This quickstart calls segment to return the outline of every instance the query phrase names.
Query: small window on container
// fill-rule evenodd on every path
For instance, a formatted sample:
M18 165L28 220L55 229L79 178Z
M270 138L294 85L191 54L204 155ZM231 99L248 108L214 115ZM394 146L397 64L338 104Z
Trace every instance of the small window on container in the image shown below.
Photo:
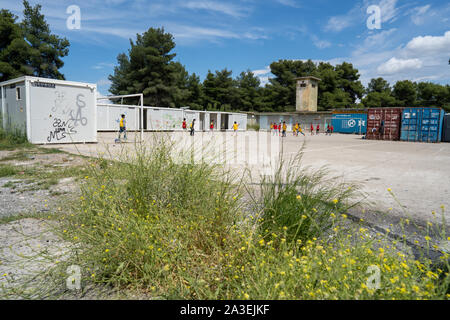
M22 88L18 87L16 89L16 100L21 100L21 89Z

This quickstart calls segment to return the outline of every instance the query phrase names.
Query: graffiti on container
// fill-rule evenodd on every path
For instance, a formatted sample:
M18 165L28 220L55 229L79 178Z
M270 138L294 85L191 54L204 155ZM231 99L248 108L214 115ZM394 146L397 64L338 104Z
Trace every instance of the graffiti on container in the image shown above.
M85 108L86 106L85 102L82 100L80 99L85 97L84 96L83 94L78 94L76 99L77 111L76 116L73 115L74 110L70 110L70 120L73 120L74 122L74 126L78 126L78 122L80 122L82 126L86 126L88 121L86 117L83 117L82 110L82 108Z
M74 121L70 119L66 121L61 120L63 119L55 118L53 123L53 127L48 136L47 139L48 142L57 141L59 141L67 137L67 135L74 134L78 133L77 132L74 128L75 127L73 122Z
M168 114L164 114L163 117L164 128L168 129L172 129L175 128L180 125L181 121L181 119L178 119L176 118L172 115Z
M61 111L60 113L63 115L70 112L70 109L67 102L65 98L65 92L63 91L57 91L56 90L55 95L54 105L51 110L54 112L58 112L60 109Z

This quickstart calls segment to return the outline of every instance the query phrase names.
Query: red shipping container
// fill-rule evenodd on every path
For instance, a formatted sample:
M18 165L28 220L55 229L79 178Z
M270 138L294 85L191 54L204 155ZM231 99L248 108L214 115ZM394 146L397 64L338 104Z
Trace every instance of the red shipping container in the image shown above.
M366 139L373 140L392 140L390 141L400 140L401 126L401 120L403 108L370 108L368 111L367 130Z

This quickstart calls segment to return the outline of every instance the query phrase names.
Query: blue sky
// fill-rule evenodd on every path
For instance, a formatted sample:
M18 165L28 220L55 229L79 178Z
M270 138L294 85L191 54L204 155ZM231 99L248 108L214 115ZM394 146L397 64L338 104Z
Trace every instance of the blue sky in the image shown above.
M378 1L284 0L231 0L227 1L209 0L92 0L88 1L66 0L30 0L31 4L39 3L53 32L68 38L71 43L69 56L64 58L65 65L62 70L68 80L96 83L101 94L107 94L109 86L108 75L112 73L118 53L127 52L130 39L152 27L163 27L174 35L177 46L174 51L177 55L175 59L183 64L190 73L196 72L203 80L209 70L231 69L234 77L248 69L258 75L264 84L271 75L268 68L271 62L281 59L294 59L320 61L327 61L334 64L344 61L353 63L360 71L362 83L366 84L371 78L381 76L392 83L398 80L430 81L446 84L450 83L450 2L441 0L419 1L385 0ZM81 11L81 29L69 30L66 25L66 19L71 15L65 12L70 5L78 5ZM372 5L379 6L381 14L381 29L368 29L367 22L371 15L367 13L367 8ZM21 0L0 0L0 7L9 9L21 18L23 9Z

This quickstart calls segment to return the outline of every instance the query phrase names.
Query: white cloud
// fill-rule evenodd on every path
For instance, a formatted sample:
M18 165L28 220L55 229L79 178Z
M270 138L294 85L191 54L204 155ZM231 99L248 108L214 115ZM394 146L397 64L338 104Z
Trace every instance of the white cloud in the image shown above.
M330 47L332 45L331 42L324 40L318 39L320 38L315 35L310 35L311 39L312 39L313 43L316 47L320 49L324 49Z
M264 87L265 85L269 83L270 76L271 72L270 66L266 66L264 69L260 69L251 71L260 81L260 86Z
M416 58L414 59L398 59L394 57L389 60L381 65L377 68L377 72L382 75L390 75L407 71L416 70L422 68L423 64L421 60Z
M332 17L328 20L327 24L323 30L327 31L339 32L347 28L353 24L354 19L355 18L350 15L347 15L343 16L336 16Z
M203 27L199 27L183 25L168 25L167 30L174 35L175 39L189 40L209 40L214 41L217 39L244 39L251 40L266 39L267 37L263 34L261 30L257 31L237 32L223 29Z
M368 45L373 41L366 41L358 48L353 52L352 56L344 59L353 63L360 70L362 84L367 84L371 78L382 77L393 83L399 80L409 79L414 81L433 80L439 81L450 80L450 73L448 70L448 63L450 48L450 30L439 36L423 36L415 37L406 42L406 45L394 47L393 49L383 47L383 40L378 46L375 41L372 45Z
M270 66L267 66L263 69L256 70L250 71L256 76L265 75L271 72Z
M263 77L258 77L260 81L260 86L263 87L270 83L269 79L271 78L269 76L265 76Z
M379 2L379 6L381 10L381 17L382 23L387 22L394 22L399 12L397 6L396 8L397 0L383 0Z
M97 64L92 67L92 68L96 70L100 70L106 68L113 68L114 66L114 64L112 63L101 62Z
M205 0L198 0L194 1L183 2L180 7L182 7L194 10L205 10L210 11L217 12L237 18L239 18L247 15L247 9L243 7L240 7L230 3Z
M76 30L81 33L86 31L90 33L96 33L115 36L126 39L133 38L135 37L137 33L142 33L143 31L144 30L132 29L124 28L102 27L86 27L82 26L81 30Z
M414 24L417 25L422 25L424 22L426 17L425 16L425 15L429 10L431 6L432 5L426 5L424 6L413 8L411 15L411 19Z
M406 45L406 49L410 51L410 53L415 54L428 55L433 54L437 54L446 52L448 54L450 51L450 31L448 31L442 36L419 36L414 38Z
M297 2L298 1L292 0L275 0L279 3L286 6L297 8L301 7L300 6Z

